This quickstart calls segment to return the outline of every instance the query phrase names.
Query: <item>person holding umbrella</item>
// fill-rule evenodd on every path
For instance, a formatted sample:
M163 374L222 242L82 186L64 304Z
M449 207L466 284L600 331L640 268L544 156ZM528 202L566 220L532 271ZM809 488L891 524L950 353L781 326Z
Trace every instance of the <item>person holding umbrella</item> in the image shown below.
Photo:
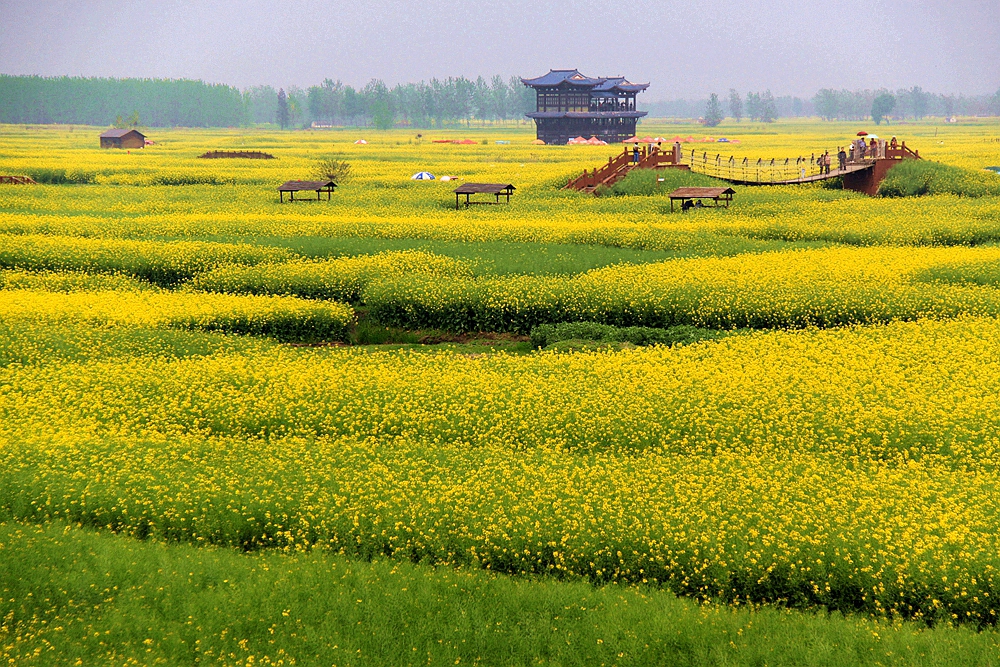
M861 160L865 158L867 150L867 146L865 138L868 134L866 131L860 131L856 134L858 138L854 141L855 149L855 155L856 159Z

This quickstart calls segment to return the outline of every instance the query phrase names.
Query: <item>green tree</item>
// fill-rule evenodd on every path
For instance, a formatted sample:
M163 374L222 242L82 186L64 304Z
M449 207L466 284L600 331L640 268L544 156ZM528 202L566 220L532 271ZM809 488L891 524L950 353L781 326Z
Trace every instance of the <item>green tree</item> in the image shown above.
M248 123L275 123L277 118L277 107L278 91L270 86L256 86L243 91L243 97Z
M705 115L705 126L714 127L719 125L723 118L723 112L717 93L712 93L707 103Z
M382 130L387 130L392 128L394 124L394 118L387 101L383 99L378 99L372 103L371 108L372 118L372 122L375 128Z
M329 157L320 161L316 166L313 174L321 180L331 180L338 184L341 184L349 180L352 168L350 163L337 157Z
M278 96L277 121L281 128L284 129L288 127L290 122L290 114L287 96L283 88L279 89Z
M362 91L367 114L376 128L384 130L390 129L395 123L395 114L389 89L382 80L372 79Z
M813 99L814 107L818 115L825 120L830 121L839 116L839 101L837 93L832 89L822 89L817 92Z
M871 112L872 120L879 126L884 119L888 123L888 116L896 106L896 97L887 92L879 94L873 101Z
M766 123L774 122L777 117L777 110L775 100L770 90L768 90L760 97L759 121Z
M287 95L287 99L289 115L289 126L295 126L306 121L305 114L308 110L307 98L305 92L293 85L288 88Z
M914 86L910 91L912 110L915 118L920 119L926 115L929 102L930 95L926 93L918 86Z
M746 116L752 120L759 120L760 114L761 97L759 93L753 92L748 92L746 98Z
M740 122L743 116L743 102L739 93L734 89L730 89L729 94L729 104L730 114L738 124Z

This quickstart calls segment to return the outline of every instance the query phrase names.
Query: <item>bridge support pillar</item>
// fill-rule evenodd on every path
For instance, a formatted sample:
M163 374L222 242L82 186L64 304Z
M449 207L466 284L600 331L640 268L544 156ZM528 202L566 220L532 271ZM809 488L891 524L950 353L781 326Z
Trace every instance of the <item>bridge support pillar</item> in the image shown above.
M900 163L901 159L876 159L871 168L843 175L843 188L873 196L877 195L878 187L890 169Z

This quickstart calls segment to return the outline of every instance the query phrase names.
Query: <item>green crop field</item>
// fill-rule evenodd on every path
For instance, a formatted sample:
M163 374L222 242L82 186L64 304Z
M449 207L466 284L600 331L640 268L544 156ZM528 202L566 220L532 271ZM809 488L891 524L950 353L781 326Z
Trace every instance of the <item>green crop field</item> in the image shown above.
M37 185L0 185L0 658L11 664L457 665L1000 665L1000 275L1000 177L984 168L1000 163L1000 123L971 119L941 128L926 120L897 129L926 160L894 168L878 198L817 184L738 188L732 207L670 212L670 189L714 181L700 174L636 172L598 197L560 189L571 177L606 162L616 147L534 145L528 126L501 125L427 132L356 130L148 130L155 145L132 151L98 149L96 127L0 126L0 175L31 175ZM852 123L784 122L724 128L737 143L688 146L755 159L805 156L838 146L858 129ZM312 178L321 159L349 161L351 173L329 200L279 203L276 187L285 180ZM514 183L511 204L455 209L453 182L410 180L421 169L466 181ZM276 160L199 159L212 150L267 150ZM651 124L650 134L701 136L701 127Z

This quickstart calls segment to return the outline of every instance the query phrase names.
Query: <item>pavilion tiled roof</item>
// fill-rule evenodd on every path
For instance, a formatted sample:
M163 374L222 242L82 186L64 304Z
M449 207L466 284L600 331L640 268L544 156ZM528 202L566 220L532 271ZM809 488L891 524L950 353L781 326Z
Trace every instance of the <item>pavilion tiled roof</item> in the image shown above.
M629 82L623 77L603 77L595 78L585 76L575 69L568 69L564 70L550 70L547 74L530 79L521 78L522 83L530 87L553 87L565 83L583 88L587 88L594 92L612 92L616 91L629 92L640 92L648 87L649 83L641 84L634 84Z

